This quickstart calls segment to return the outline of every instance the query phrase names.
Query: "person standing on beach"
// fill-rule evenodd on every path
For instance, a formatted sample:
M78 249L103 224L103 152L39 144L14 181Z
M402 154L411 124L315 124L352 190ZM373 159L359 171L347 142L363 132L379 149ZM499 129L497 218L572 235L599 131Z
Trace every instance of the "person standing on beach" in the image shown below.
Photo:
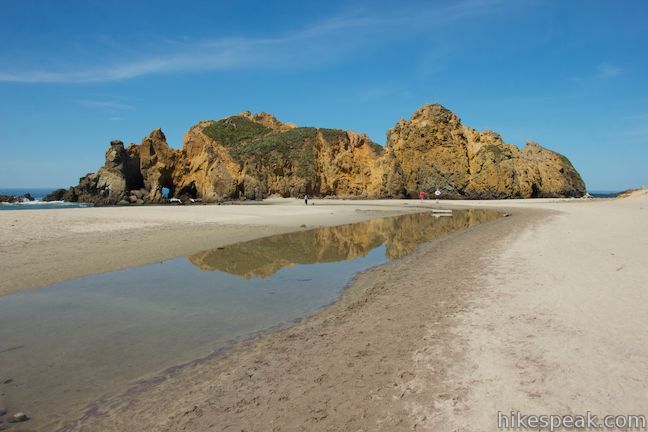
M308 198L309 198L307 194L304 196L305 204L306 205L308 205Z
M439 189L436 189L435 194L436 201L438 204L439 200L439 199L441 195L441 193Z
M423 201L425 198L425 193L424 191L420 191L419 196L421 201Z

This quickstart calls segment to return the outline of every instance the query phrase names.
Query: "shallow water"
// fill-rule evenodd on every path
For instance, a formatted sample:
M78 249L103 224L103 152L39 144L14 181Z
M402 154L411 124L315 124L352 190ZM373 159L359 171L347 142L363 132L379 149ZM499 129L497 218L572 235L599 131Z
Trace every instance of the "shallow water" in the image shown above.
M202 358L226 346L232 341L304 316L336 299L345 285L360 271L409 254L422 242L497 217L497 213L483 210L454 211L451 217L436 217L429 213L411 214L334 227L325 227L246 242L152 265L86 277L38 289L0 297L0 409L26 412L32 419L24 426L38 430L52 430L64 422L77 418L87 406L95 401L122 393L137 381L150 378L168 368Z
M42 201L43 197L56 189L54 188L0 188L0 195L21 196L27 193L31 194L35 200L31 201L14 203L0 202L0 211L7 210L31 210L46 209L69 208L79 208L90 207L93 205L82 203L65 202L61 201L47 202Z
M7 210L42 210L53 209L76 208L89 208L94 206L90 204L70 202L58 201L47 202L35 200L35 201L12 203L0 202L0 211Z

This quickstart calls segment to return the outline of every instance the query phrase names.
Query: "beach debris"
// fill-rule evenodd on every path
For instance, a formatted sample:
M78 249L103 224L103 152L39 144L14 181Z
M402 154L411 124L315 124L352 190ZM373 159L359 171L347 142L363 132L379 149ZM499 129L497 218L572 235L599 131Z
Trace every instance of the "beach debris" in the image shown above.
M510 215L509 213L505 212L504 212L500 215L503 217L509 217Z
M191 410L189 410L185 411L184 414L186 416L192 414L196 416L197 417L202 417L203 413L202 409L200 408L196 405L195 404Z
M18 423L27 421L29 418L26 414L22 412L18 412L13 415L8 421L10 423Z

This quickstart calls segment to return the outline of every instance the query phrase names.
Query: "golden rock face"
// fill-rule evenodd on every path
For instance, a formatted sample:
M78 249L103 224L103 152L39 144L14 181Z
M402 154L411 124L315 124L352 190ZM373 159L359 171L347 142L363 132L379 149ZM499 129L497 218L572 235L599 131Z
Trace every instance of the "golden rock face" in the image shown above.
M446 198L479 198L483 199L576 196L582 196L585 191L585 185L577 172L565 157L533 143L529 143L521 150L514 145L504 143L499 134L491 131L480 132L464 125L456 115L440 105L426 105L417 111L410 120L402 120L388 132L388 148L392 148L403 171L408 196L416 196L419 191L433 191L438 188Z
M80 184L66 192L68 200L87 201L101 204L155 202L163 201L163 188L169 189L169 197L199 198L206 202L243 198L258 199L273 195L287 197L312 196L365 197L386 198L417 197L421 191L431 193L439 188L444 198L510 198L583 196L586 186L566 157L530 142L522 149L504 142L498 133L490 131L480 132L464 125L456 114L437 104L428 104L419 109L409 120L401 120L387 132L387 144L385 148L373 142L365 135L343 130L306 127L283 123L270 114L246 112L217 121L203 121L192 127L185 136L181 150L169 148L162 130L155 130L139 144L126 148L114 143L106 154L106 162L99 172L82 178Z

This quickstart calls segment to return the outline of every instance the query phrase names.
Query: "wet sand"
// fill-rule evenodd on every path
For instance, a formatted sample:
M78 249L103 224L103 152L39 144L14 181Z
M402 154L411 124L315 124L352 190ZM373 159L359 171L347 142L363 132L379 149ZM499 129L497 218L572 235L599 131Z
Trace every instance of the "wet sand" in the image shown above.
M209 249L272 235L321 226L330 226L356 222L411 211L412 204L379 204L361 203L349 206L331 206L324 200L313 206L304 206L301 200L269 200L261 204L178 206L157 206L0 211L0 287L0 296L24 289L35 288L83 276L153 263L181 256L186 256Z
M139 430L143 431L272 430L365 430L406 431L417 430L496 430L497 411L519 410L531 414L578 414L590 410L597 414L645 414L648 391L648 335L645 330L648 319L648 194L644 191L629 198L608 201L546 200L452 203L477 207L507 207L512 216L469 228L422 245L414 254L359 274L337 302L297 324L238 345L227 352L134 388L123 396L97 405L68 430L97 431ZM353 202L327 202L329 210L355 209ZM271 229L296 229L279 222ZM385 205L363 201L361 205Z

